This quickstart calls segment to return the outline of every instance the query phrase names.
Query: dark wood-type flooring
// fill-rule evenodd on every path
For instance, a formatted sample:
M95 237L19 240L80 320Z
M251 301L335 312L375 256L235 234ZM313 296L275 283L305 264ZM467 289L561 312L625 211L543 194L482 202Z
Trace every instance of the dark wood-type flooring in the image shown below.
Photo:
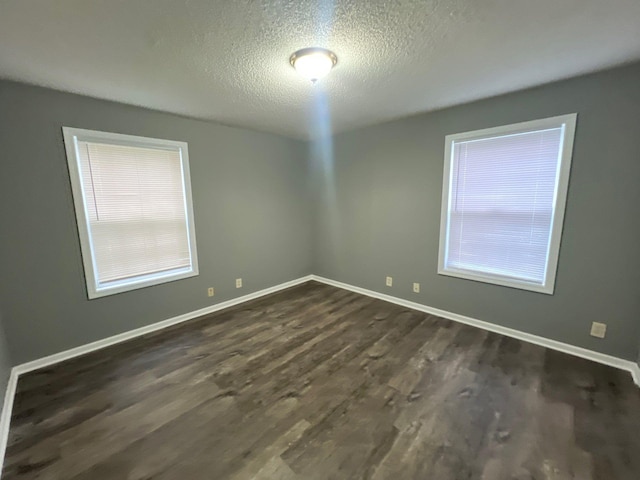
M221 312L20 377L2 479L145 480L278 479L565 480L640 480L640 393L628 373L357 294L312 282Z

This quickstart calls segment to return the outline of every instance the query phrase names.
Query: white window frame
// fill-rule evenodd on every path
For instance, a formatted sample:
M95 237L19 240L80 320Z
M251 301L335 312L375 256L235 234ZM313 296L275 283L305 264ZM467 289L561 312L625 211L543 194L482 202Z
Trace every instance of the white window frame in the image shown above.
M63 134L69 171L87 289L88 298L93 299L191 277L199 275L190 175L188 151L188 145L184 142L160 139L67 127L63 127ZM90 232L88 211L85 202L84 188L81 178L80 160L77 148L78 141L85 141L124 146L148 148L178 151L180 155L185 196L185 208L191 258L191 266L166 272L143 275L120 281L112 282L105 286L100 286L96 274L96 269Z
M439 247L438 274L520 289L553 295L554 291L567 196L576 126L577 114L569 114L559 116L445 136L445 153ZM559 127L563 128L564 132L559 163L548 255L543 284L534 283L495 274L478 272L446 267L449 226L450 196L451 189L454 142L480 139Z

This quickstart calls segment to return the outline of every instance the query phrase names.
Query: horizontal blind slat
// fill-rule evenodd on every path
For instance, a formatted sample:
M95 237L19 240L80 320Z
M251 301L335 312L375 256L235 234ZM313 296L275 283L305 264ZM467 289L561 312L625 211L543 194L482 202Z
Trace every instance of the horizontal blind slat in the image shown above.
M191 264L189 238L185 208L185 198L180 151L126 146L80 141L78 147L82 180L93 250L97 281L101 284L175 269L188 268Z
M496 275L542 284L545 276L553 216L554 200L563 128L555 128L514 135L497 136L477 141L454 141L451 170L450 208L448 212L448 226L446 267Z

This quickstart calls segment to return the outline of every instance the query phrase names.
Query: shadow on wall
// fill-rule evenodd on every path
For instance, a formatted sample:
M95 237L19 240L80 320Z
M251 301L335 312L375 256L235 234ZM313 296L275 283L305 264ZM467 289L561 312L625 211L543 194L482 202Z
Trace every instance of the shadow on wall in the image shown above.
M0 392L5 392L8 382L12 365L9 354L8 346L6 339L2 317L2 313L0 309ZM4 395L1 395L0 398L4 398Z

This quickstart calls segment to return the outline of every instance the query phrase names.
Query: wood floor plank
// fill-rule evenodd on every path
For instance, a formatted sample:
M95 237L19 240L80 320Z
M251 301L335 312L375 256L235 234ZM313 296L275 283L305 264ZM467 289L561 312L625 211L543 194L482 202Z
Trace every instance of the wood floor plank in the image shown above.
M244 479L321 480L335 479L526 480L639 480L640 470L640 392L626 372L325 285L311 282L20 377L2 478L10 480L176 480Z

